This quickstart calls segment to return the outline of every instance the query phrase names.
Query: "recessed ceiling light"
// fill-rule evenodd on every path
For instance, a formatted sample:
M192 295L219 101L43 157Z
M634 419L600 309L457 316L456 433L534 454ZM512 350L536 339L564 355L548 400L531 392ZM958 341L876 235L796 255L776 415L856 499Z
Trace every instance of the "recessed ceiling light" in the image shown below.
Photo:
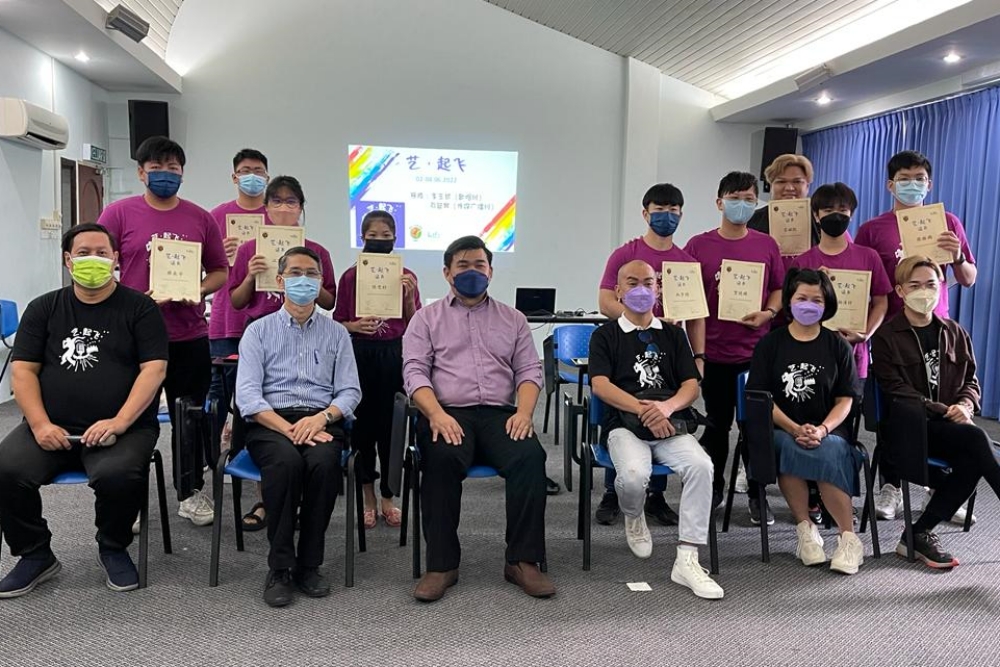
M830 103L832 99L828 94L824 92L814 101L819 105L826 105Z
M74 56L76 60L82 63L89 62L90 58L85 52L81 50Z
M949 52L943 59L945 63L949 64L953 64L958 62L962 60L962 56L954 52Z

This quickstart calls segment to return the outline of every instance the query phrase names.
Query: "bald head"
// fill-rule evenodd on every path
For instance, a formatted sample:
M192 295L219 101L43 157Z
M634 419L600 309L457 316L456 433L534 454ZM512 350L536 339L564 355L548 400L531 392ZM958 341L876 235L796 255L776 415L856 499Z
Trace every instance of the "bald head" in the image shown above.
M623 290L626 290L637 285L643 285L650 286L649 280L655 285L655 273L652 267L646 262L642 260L633 260L620 267L617 276L617 286Z

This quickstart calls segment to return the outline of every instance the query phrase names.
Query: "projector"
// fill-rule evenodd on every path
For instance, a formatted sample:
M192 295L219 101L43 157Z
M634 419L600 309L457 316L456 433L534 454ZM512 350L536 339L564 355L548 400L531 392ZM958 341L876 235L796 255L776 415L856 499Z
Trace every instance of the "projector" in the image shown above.
M113 9L108 13L106 24L106 28L120 31L129 38L138 43L148 35L150 24L144 20L139 16L120 4Z

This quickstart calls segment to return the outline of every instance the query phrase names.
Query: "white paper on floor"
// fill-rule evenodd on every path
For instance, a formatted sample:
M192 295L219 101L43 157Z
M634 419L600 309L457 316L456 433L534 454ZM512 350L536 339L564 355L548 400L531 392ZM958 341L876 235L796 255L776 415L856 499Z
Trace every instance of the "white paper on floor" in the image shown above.
M647 582L630 582L626 584L631 591L650 591L652 590L650 586Z

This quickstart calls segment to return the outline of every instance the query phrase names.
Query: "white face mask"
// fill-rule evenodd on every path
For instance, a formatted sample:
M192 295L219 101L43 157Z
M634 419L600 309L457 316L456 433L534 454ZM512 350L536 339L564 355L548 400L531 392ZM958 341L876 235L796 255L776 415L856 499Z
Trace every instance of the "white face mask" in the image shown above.
M940 296L938 291L930 288L922 288L913 291L905 295L904 300L905 305L912 310L923 315L931 314L938 304Z

